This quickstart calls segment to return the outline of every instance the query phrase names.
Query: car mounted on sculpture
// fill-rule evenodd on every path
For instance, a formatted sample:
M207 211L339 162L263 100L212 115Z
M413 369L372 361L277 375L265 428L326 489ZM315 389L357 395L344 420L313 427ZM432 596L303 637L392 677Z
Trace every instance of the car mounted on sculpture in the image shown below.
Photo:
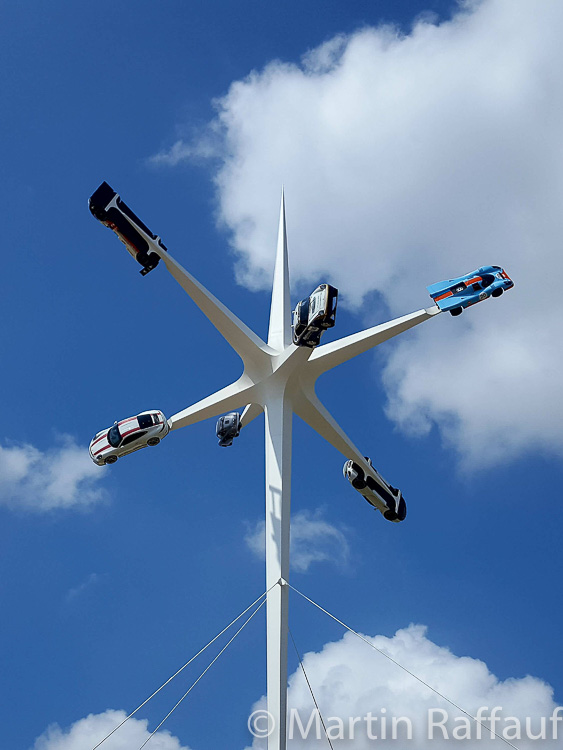
M375 477L365 473L359 465L350 459L344 464L343 473L353 487L376 509L380 511L387 520L397 523L403 521L407 514L407 510L405 501L400 490L388 484L373 466L371 459L366 456L366 461L374 473Z
M232 446L233 439L239 436L241 427L241 415L237 412L232 412L220 417L216 424L216 434L219 439L218 442L219 446L224 447Z
M431 297L442 311L449 311L451 315L456 316L462 313L463 309L491 297L500 297L504 291L512 288L514 284L506 272L499 266L485 266L479 268L475 271L460 277L443 281L430 285L427 289Z
M327 284L320 284L309 297L299 302L293 312L293 342L298 346L314 347L318 345L322 334L325 330L334 326L338 294L338 289Z
M147 237L155 241L162 250L166 251L167 249L158 236L154 235L120 198L118 194L104 181L89 199L89 208L92 214L102 223L114 231L118 237L125 245L128 251L143 268L140 273L144 276L156 267L160 260L159 255L151 249Z
M156 446L170 432L170 426L163 412L159 410L149 410L115 423L111 428L103 430L97 433L92 440L89 447L90 458L99 466L115 463L118 458L148 446Z

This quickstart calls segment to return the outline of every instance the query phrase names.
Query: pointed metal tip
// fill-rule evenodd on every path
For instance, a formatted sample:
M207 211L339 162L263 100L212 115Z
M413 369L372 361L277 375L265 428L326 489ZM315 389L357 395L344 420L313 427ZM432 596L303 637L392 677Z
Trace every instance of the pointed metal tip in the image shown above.
M281 200L280 207L280 228L281 230L283 224L283 231L285 231L285 200L284 185L282 184Z
M282 351L291 344L291 312L287 242L285 211L284 187L282 184L282 190L279 221L277 247L274 268L274 279L273 283L268 344L274 349Z

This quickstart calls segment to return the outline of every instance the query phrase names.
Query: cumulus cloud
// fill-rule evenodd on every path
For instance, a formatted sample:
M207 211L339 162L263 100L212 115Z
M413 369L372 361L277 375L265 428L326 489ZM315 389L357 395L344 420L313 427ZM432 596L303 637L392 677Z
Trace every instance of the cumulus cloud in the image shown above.
M445 729L448 738L463 739L465 747L507 747L499 738L491 739L490 731L481 728L481 740L477 739L477 725L464 714L351 633L346 633L340 641L326 644L321 651L304 654L303 664L332 740L341 739L337 747L373 748L375 734L378 743L413 748L431 748L444 737L441 729L431 727L433 739L428 739L429 718L437 722L446 718ZM554 747L563 747L561 722L549 722L556 707L552 688L541 680L530 676L500 680L491 672L483 661L469 657L461 657L428 639L425 626L411 625L389 638L382 636L363 636L373 645L474 716L482 706L483 724L491 730L487 718L494 707L502 707L495 731L522 749L535 746L528 734L539 735L545 725L545 738L559 737ZM301 726L305 729L314 707L308 686L299 667L289 679L288 705L293 719L292 748L307 748L327 743L323 733L315 740L316 728L314 724L305 739L295 716L300 716ZM407 722L396 722L393 741L393 718L406 717L411 723L410 739ZM350 717L360 719L353 728L354 736L350 736ZM370 740L367 729L369 712L373 718ZM520 739L515 735L519 726L507 717L514 717L520 725ZM266 702L261 698L252 710L264 707ZM266 747L257 738L251 748ZM383 724L387 733L383 737Z
M345 533L323 519L321 511L317 509L315 512L301 511L294 514L291 526L291 565L293 570L297 572L307 572L313 563L324 562L330 562L340 568L345 568L348 562L349 554L349 546ZM265 521L258 521L253 528L249 530L245 537L245 541L250 550L259 558L263 560L265 555Z
M125 711L110 709L100 714L92 714L75 722L68 730L61 729L57 724L51 725L35 742L32 750L88 750L93 747L126 718ZM101 746L106 750L129 750L140 747L148 738L150 733L147 727L149 721L132 718L128 721ZM167 731L158 731L147 746L154 750L190 750L187 746L182 745L179 740Z
M254 289L270 285L280 185L285 184L293 282L313 287L322 277L340 287L342 303L355 307L374 322L373 299L378 301L377 319L430 305L424 286L492 263L506 267L516 287L501 299L484 302L455 320L444 314L416 330L407 343L386 344L385 383L389 398L387 414L402 428L420 433L435 425L469 463L503 461L531 448L561 456L563 448L561 385L557 374L563 367L559 328L563 307L557 281L562 274L563 198L563 79L558 73L563 62L559 31L563 24L563 4L557 0L473 0L462 3L450 21L438 23L422 17L407 35L390 26L364 28L352 34L338 36L306 54L298 65L276 61L232 84L227 94L216 102L217 114L209 130L220 143L215 176L221 224L229 230L238 258L238 281ZM170 165L189 157L191 145L178 142L168 155Z
M32 511L44 512L60 508L80 507L85 508L103 500L106 492L97 486L104 473L89 458L87 449L78 445L71 436L61 435L54 446L44 452L29 444L14 444L0 445L0 505Z

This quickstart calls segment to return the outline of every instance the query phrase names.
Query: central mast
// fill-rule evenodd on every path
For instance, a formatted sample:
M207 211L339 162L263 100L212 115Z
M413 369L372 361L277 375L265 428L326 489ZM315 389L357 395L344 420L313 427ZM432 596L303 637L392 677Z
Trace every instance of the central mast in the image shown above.
M267 701L271 732L268 738L268 750L286 750L287 694L288 588L285 582L289 580L292 423L292 408L283 377L268 393L265 405L265 466L266 486L265 499L266 589L273 587L267 597ZM291 309L284 198L282 193L278 238L269 326L268 345L281 354L289 347L293 347L291 333Z

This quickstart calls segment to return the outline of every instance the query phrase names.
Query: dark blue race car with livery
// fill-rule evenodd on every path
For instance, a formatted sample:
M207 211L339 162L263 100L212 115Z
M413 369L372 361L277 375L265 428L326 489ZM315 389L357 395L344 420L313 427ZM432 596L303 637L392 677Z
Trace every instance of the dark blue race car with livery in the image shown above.
M460 277L443 281L430 285L427 289L431 297L442 311L448 311L454 316L461 314L463 309L491 297L500 297L504 291L512 288L514 284L506 272L499 266L484 266L470 273Z

